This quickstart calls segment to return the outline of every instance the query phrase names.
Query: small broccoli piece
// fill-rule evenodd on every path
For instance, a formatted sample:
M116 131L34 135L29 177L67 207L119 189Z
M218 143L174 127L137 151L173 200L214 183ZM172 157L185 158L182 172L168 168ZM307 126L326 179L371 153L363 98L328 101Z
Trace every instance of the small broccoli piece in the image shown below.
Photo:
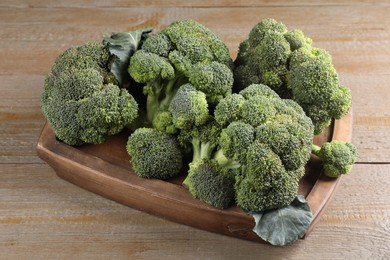
M312 39L306 37L302 31L300 30L293 30L285 33L284 38L289 42L291 51L293 51L299 49L303 47L311 46L312 42Z
M240 121L234 121L222 130L220 138L220 145L224 155L229 158L242 164L246 164L246 158L247 148L251 145L255 138L255 130L253 126Z
M239 47L239 52L235 62L234 78L235 90L237 92L251 84L257 84L261 83L267 85L283 98L292 99L298 103L312 120L315 127L315 134L319 134L330 125L332 118L338 119L347 113L351 105L351 94L348 88L340 86L338 75L332 63L331 55L323 49L312 47L312 40L306 37L301 30L294 30L288 31L284 25L272 19L264 19L252 28L247 39L242 42Z
M201 24L191 20L183 20L174 22L158 33L153 35L148 35L141 48L131 57L128 70L130 75L136 82L145 84L144 89L144 93L147 97L146 113L148 121L155 127L164 128L155 124L161 119L155 120L156 116L163 112L168 111L170 104L179 88L185 84L190 83L199 91L203 92L206 96L207 104L215 104L221 99L231 93L233 82L233 63L228 49L224 43L212 32Z
M103 44L91 42L77 47L72 47L67 50L57 58L51 70L45 80L44 89L41 96L41 104L42 111L58 138L62 141L70 145L82 145L88 143L102 143L111 135L118 133L126 126L133 122L137 116L138 112L138 105L134 98L124 89L118 88L116 78L109 70L110 63L112 62L112 57L107 48Z
M231 93L233 82L233 75L229 67L224 64L214 61L207 64L199 63L193 67L189 76L189 81L197 90L201 91L206 94L207 99L210 104L216 104L223 98Z
M313 154L317 155L323 163L324 170L325 176L336 178L351 171L354 163L355 163L357 155L357 151L355 146L351 143L334 140L330 142L325 143L320 147L313 144L312 150Z
M141 49L148 53L153 53L162 57L168 58L169 53L174 49L174 47L172 43L167 36L163 33L156 33L156 34L147 38L146 39L143 43Z
M195 87L190 84L185 84L180 87L170 103L168 110L172 116L172 121L175 126L180 129L186 129L190 128L204 124L207 120L209 116L208 103L207 103L205 94L201 91L197 91Z
M152 128L139 128L133 132L128 139L126 148L128 153L131 157L131 163L137 175L144 178L168 179L177 175L178 175L182 167L183 161L181 150L177 139L170 135Z
M189 174L189 178L187 182L189 190L194 197L215 207L224 209L230 206L234 202L235 194L234 186L235 182L235 178L233 174L220 165L215 161L206 159L194 164L190 164Z
M153 119L153 124L154 128L160 131L170 134L176 134L179 130L174 124L172 114L168 111L158 111Z
M217 106L217 107L214 111L214 115L215 119L220 125L225 126L229 124L231 122L237 121L240 116L241 106L245 103L245 99L242 95L234 93L233 94L228 96L220 101Z

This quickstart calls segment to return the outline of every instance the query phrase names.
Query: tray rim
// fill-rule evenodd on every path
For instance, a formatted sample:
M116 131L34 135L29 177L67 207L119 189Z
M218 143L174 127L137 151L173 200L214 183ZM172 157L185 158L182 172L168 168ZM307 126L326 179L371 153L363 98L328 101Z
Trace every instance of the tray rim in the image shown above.
M212 232L258 242L266 243L252 231L254 224L253 218L247 215L237 207L233 207L223 210L215 208L193 198L184 187L160 180L143 179L133 174L128 174L131 169L131 165L127 168L109 162L80 150L76 147L72 147L57 140L49 124L46 122L41 132L37 145L37 155L53 168L59 177L75 185L99 195L135 209L175 222ZM311 209L313 216L312 222L304 237L308 236L311 232L335 194L342 178L327 178L322 172L306 197ZM352 130L353 114L352 109L342 118L334 121L331 140L352 141ZM181 207L181 214L192 219L183 221L183 216L177 217L169 211L176 207ZM148 205L142 204L142 195L147 197ZM196 209L196 217L189 214ZM163 201L168 208L160 207ZM208 223L202 223L203 219L207 219ZM119 190L113 192L114 187ZM136 191L141 192L137 196Z

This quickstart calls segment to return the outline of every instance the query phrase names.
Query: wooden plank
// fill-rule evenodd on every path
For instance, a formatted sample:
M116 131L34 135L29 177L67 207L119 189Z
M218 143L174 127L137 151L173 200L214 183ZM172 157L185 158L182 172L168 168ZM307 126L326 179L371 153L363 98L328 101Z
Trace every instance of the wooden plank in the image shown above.
M260 255L267 259L287 254L289 259L306 259L310 258L327 259L385 259L389 252L390 236L388 222L390 215L389 165L356 165L351 173L342 179L339 191L316 227L308 238L283 248L270 246L222 236L167 221L123 206L76 187L56 177L54 172L46 165L23 165L5 164L0 169L0 242L0 256L4 259L26 259L26 252L39 252L39 257L47 259L56 258L66 259L75 257L79 258L152 259L164 258L181 259L191 256L195 259L222 259L255 258ZM324 246L333 249L324 251Z
M388 5L388 3L380 0L361 0L357 1L345 0L340 1L334 0L329 0L325 1L319 0L308 0L304 1L294 0L289 1L277 0L274 1L270 0L263 1L249 0L223 0L213 1L201 0L191 1L169 0L144 0L140 1L124 0L113 0L109 1L103 0L93 1L93 6L102 8L115 7L119 8L128 7L162 6L165 7L219 7L223 8L228 7L248 7L271 6L323 6L334 5L338 6L353 5L370 5L374 4L379 5ZM0 7L34 8L51 8L76 7L81 8L90 7L91 3L88 1L78 1L74 0L68 1L33 0L24 2L8 0L4 0L0 3Z
M0 88L1 92L0 107L0 148L0 163L43 163L36 155L36 144L43 125L45 123L45 119L41 112L40 105L40 95L42 91L44 77L32 75L23 77L15 76L0 76Z
M383 25L390 23L390 18L388 14L390 7L385 6L379 9L375 6L351 6L341 8L334 6L324 6L320 8L271 6L267 7L229 8L159 8L155 7L133 8L32 8L22 8L16 9L0 8L0 16L4 19L0 21L2 44L0 54L3 58L0 67L0 74L46 74L56 56L71 46L83 43L90 40L100 40L103 35L116 31L130 30L148 25L154 26L157 31L170 24L173 20L190 18L194 19L207 26L221 37L226 43L230 49L232 57L236 55L239 43L247 36L252 26L263 18L272 17L284 23L291 29L302 29L309 37L313 38L315 46L327 49L333 56L336 67L340 73L379 74L389 74L387 69L390 58L390 53L387 48L390 37L389 28ZM19 62L23 58L23 63Z

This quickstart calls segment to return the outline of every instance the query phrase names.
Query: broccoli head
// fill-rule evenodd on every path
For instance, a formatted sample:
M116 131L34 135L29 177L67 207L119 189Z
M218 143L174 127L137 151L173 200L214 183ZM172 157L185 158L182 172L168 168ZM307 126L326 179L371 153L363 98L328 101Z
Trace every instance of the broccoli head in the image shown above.
M357 155L357 151L355 146L351 143L334 140L330 142L325 143L320 147L313 144L312 150L313 154L316 154L323 163L324 171L325 175L329 177L338 177L351 171L352 167L356 160Z
M246 211L259 212L269 209L279 208L290 204L297 195L297 191L299 178L294 174L285 168L279 156L266 144L258 140L257 140L248 147L246 170L244 173L237 175L236 190L236 200L238 205Z
M253 27L248 36L240 45L238 54L235 62L234 79L236 92L254 83L261 83L267 85L277 92L282 98L294 99L311 119L315 127L315 134L319 134L330 125L332 118L338 119L347 113L351 105L351 94L349 89L340 85L338 75L333 65L330 54L322 49L313 47L311 39L306 37L301 30L288 30L283 24L271 19L264 19Z
M249 211L260 211L288 205L295 197L298 187L298 182L304 173L304 167L310 157L314 128L312 123L298 104L292 100L282 99L270 88L261 84L253 84L237 93L222 99L215 109L214 113L215 119L223 128L221 132L219 143L220 150L216 153L214 159L222 165L226 165L235 170L237 182L235 186L236 192L236 201L239 206ZM229 113L235 116L224 116Z
M196 163L190 164L188 184L188 189L194 197L215 207L220 208L226 208L234 202L235 194L234 188L235 180L234 174L230 172L213 160L204 159Z
M41 96L41 106L43 113L59 139L64 142L71 145L80 145L88 143L103 143L109 136L120 132L125 126L130 124L137 117L138 111L138 105L134 98L124 89L118 87L116 78L109 70L110 63L112 62L112 58L104 44L91 42L78 47L72 47L67 50L57 58L51 70L45 80L44 89Z
M304 167L310 156L314 127L300 106L291 100L283 100L270 88L261 84L253 84L244 89L240 93L232 94L220 100L214 111L214 117L210 116L205 124L188 129L179 133L180 144L191 144L193 157L187 177L183 183L195 197L207 202L207 199L201 199L196 189L199 183L194 183L195 179L199 181L205 176L209 178L213 177L216 181L227 176L235 176L237 182L234 186L236 201L239 206L250 211L258 211L288 205L294 198L297 192L299 179L304 175ZM253 187L259 187L258 191ZM263 186L259 186L264 181ZM203 173L207 170L208 174Z
M146 178L167 179L179 174L182 166L182 153L176 138L164 132L159 131L153 128L138 128L129 136L126 148L128 153L131 157L131 163L137 175Z
M172 116L172 121L175 126L180 129L186 129L190 128L204 124L207 120L209 116L208 104L206 100L206 95L202 92L197 90L195 87L188 83L180 86L176 94L173 98L169 106L168 110Z
M167 111L180 86L189 83L196 88L196 90L204 93L208 104L215 104L221 99L230 94L233 84L233 63L228 48L219 37L201 24L191 20L183 20L174 22L161 31L153 35L149 35L143 43L141 49L137 51L131 58L128 70L130 75L136 82L144 84L144 93L147 97L146 113L148 121L156 128L159 121L155 121L155 117L162 111Z

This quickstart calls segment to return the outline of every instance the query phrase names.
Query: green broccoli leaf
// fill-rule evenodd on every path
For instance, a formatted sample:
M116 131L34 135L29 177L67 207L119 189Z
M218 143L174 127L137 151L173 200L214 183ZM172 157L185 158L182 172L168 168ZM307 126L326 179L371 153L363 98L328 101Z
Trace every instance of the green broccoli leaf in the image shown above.
M254 232L264 240L273 245L283 246L295 241L299 238L303 237L310 225L312 220L312 214L308 204L302 195L298 195L289 206L257 213L248 213L254 217L255 223Z
M128 84L130 80L130 76L128 73L129 60L133 53L138 49L140 44L146 35L152 31L152 27L146 27L135 31L125 32L121 32L113 33L109 36L104 37L103 44L109 48L110 53L117 57L112 64L110 70L114 74L118 81L121 86Z

